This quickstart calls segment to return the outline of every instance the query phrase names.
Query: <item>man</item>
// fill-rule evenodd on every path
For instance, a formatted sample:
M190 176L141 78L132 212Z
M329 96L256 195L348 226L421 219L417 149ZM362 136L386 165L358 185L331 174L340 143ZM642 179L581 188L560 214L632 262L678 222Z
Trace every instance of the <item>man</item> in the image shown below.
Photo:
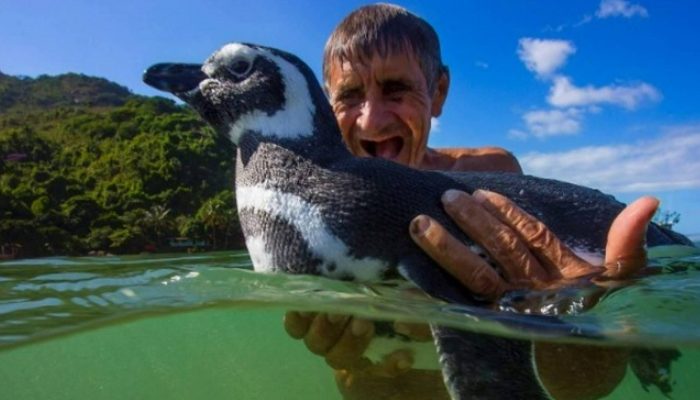
M431 117L439 117L447 97L450 82L448 69L442 63L437 35L427 22L400 7L385 4L361 7L349 15L336 28L325 46L323 68L325 87L346 144L354 155L385 158L414 168L455 171L498 171L521 173L520 165L511 154L501 148L483 148L429 149L427 143ZM604 267L590 265L571 252L542 224L500 195L479 191L471 195L449 190L442 199L446 211L470 237L482 245L504 270L503 276L427 216L417 216L411 224L410 234L419 246L472 292L496 300L507 290L515 288L542 288L565 284L570 279L596 273L600 278L621 278L634 272L645 263L644 241L645 229L659 202L652 198L642 198L623 211L610 229ZM371 340L374 328L371 322L345 316L307 315L291 312L285 317L285 327L291 336L303 339L310 351L323 356L336 371L341 389L347 398L362 398L368 389L376 394L380 385L410 376L401 386L415 386L416 382L435 382L434 377L405 373L411 366L410 353L397 352L380 365L368 365L362 354ZM417 339L425 338L425 329L419 326L400 324L396 328ZM430 385L424 384L428 391L421 395L419 387L409 390L415 398L437 398Z

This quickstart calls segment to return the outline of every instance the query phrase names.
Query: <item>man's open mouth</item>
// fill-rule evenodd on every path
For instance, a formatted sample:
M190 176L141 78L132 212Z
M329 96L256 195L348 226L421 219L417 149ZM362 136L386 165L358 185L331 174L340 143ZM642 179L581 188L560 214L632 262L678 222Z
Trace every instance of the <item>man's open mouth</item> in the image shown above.
M399 136L396 136L380 141L360 140L360 145L367 153L373 157L378 157L391 160L395 160L399 155L404 146L404 139Z

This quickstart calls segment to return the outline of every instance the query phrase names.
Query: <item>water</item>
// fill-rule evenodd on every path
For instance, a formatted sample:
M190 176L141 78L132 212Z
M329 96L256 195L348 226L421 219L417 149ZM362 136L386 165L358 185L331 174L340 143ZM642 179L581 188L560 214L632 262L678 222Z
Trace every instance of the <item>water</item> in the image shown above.
M322 359L308 352L302 343L286 336L281 321L286 310L330 311L386 320L430 321L491 334L568 343L574 339L554 336L546 325L538 333L515 331L476 316L469 308L451 306L401 289L395 285L364 285L329 280L318 277L256 274L250 270L250 260L244 252L92 258L54 258L0 262L0 399L219 399L340 399L331 371ZM603 294L603 300L590 311L564 318L581 329L602 332L606 339L586 343L609 348L677 348L682 356L672 363L670 375L656 374L672 388L672 399L692 399L700 389L696 369L700 362L700 255L669 248L653 253L657 272ZM655 385L644 390L629 367L624 379L609 399L650 399L665 398ZM592 294L588 288L547 297L551 302Z

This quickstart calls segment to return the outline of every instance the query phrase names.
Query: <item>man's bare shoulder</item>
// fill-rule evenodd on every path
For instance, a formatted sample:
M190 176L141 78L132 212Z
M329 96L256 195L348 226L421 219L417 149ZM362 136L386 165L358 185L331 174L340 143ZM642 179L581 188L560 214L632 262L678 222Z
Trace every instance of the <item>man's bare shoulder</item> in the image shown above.
M421 168L425 169L458 171L487 171L510 172L523 173L519 163L512 153L500 147L482 147L478 148L449 148L427 149Z

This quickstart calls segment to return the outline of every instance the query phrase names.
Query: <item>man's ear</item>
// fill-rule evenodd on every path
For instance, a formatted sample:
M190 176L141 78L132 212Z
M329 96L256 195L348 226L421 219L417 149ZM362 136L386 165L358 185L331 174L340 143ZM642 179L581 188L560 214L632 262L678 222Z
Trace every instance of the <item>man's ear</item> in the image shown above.
M434 92L432 97L431 114L432 117L437 117L441 115L443 106L446 100L449 88L450 81L448 68L443 66L443 70L440 75L435 86Z

